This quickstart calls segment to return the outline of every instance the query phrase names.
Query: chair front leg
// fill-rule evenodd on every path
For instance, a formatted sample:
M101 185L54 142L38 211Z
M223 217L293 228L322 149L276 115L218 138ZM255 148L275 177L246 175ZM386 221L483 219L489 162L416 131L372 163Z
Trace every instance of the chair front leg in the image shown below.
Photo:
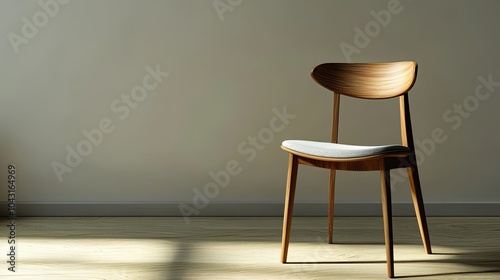
M382 166L381 171L380 169L381 175L382 205L383 211L384 228L386 251L387 265L388 275L390 278L394 278L394 264L393 241L392 216L391 186L390 185L390 170Z
M336 170L331 168L330 173L330 177L329 194L328 215L328 243L331 244L333 243L333 229L334 209L335 188L335 184Z
M285 263L287 259L289 241L290 239L290 235L292 219L293 211L294 199L296 186L296 182L298 167L298 161L297 156L290 153L289 156L289 160L287 180L286 193L284 211L284 215L282 237L282 241L281 262Z

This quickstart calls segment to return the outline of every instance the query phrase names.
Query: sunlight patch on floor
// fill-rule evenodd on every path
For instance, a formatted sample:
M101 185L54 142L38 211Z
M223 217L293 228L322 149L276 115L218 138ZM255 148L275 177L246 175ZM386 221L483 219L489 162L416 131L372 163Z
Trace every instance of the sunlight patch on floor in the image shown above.
M54 239L18 238L18 246L17 248L20 262L51 262L64 263L66 262L87 264L90 263L136 263L167 262L171 261L176 249L176 243L163 240L133 239L104 239L100 238L92 239L85 238L81 239Z

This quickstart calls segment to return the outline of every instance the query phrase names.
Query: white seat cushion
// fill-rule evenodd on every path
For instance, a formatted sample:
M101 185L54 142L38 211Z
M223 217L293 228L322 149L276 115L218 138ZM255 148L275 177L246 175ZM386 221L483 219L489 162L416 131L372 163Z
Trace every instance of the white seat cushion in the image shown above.
M409 148L405 146L399 145L368 146L349 145L325 142L321 142L298 140L287 140L282 142L282 146L294 151L305 154L319 157L334 158L354 158L388 154L395 153L403 153L410 152Z

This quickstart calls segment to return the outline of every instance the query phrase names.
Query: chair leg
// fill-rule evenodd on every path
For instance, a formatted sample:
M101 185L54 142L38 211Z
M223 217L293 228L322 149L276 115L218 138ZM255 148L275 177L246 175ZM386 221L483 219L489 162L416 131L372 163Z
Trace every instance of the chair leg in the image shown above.
M421 235L425 250L428 254L432 253L429 233L426 218L423 199L417 166L412 166L414 167L407 168L408 175L410 183L412 198Z
M281 262L285 263L287 259L289 241L290 239L290 235L292 219L293 212L294 198L296 186L296 182L298 167L298 162L297 157L292 154L289 154L289 160L287 180L286 192L284 212L283 229L282 234L282 241Z
M334 208L335 187L335 183L336 171L335 169L331 169L330 172L330 178L329 195L328 216L328 243L331 244L333 243L333 228Z
M390 178L390 170L382 169L381 170L381 180L382 198L382 202L384 225L385 240L388 275L390 278L394 278L394 264L393 241L392 216L392 203L391 199Z

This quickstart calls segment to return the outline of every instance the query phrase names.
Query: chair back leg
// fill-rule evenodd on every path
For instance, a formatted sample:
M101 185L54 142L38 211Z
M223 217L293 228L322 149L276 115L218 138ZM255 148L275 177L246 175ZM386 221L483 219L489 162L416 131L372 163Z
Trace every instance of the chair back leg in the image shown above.
M413 166L407 169L410 185L412 198L420 231L421 236L425 249L428 254L432 253L429 233L426 218L422 193L420 183L418 169L416 165Z

